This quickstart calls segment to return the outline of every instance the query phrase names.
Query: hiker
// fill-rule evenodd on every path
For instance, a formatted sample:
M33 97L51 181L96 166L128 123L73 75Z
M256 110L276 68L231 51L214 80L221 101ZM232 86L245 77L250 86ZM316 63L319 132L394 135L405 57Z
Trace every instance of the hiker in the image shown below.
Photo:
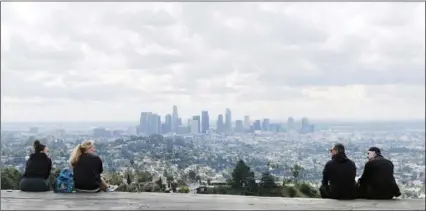
M381 153L380 149L376 147L372 147L368 150L367 155L368 161L365 165L364 170L362 175L359 179L357 184L358 192L358 197L368 199L392 199L393 197L397 197L401 195L400 190L397 184L393 175L394 173L394 167L393 163L389 160L384 158Z
M322 198L341 199L354 199L356 196L356 185L355 181L356 173L356 167L355 163L346 156L344 146L341 144L336 144L329 150L332 156L332 160L328 161L323 170L323 175L322 184L320 188L320 193Z
M73 151L70 158L70 164L73 169L73 174L74 184L76 192L100 192L101 190L106 192L110 192L114 191L118 186L108 185L101 176L103 169L103 165L102 161L99 156L95 155L95 149L94 142L90 140L86 140L77 146Z
M27 161L25 171L23 177L20 182L19 186L21 191L40 192L49 191L49 184L48 180L51 173L52 163L51 159L47 156L48 151L48 147L40 143L40 141L36 140L33 145L34 149L34 153L32 153Z

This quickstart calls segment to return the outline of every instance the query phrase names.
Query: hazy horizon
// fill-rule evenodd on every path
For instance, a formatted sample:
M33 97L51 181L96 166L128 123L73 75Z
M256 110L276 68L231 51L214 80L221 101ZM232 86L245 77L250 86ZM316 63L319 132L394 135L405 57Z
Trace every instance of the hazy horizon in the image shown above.
M179 116L184 116L183 122L192 115L200 115L202 110L208 110L212 122L227 108L231 109L233 122L250 114L251 120L263 118L286 120L290 115L296 119L306 117L314 121L320 119L328 121L425 121L425 2L299 2L227 3L137 2L78 2L68 3L2 2L1 13L1 122L107 122L138 121L142 111L164 114L172 112L172 106L177 104Z

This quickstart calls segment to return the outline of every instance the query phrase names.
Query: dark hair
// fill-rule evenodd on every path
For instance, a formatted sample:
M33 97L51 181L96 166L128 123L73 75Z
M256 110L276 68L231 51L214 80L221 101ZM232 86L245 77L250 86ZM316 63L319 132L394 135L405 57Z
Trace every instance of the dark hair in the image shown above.
M368 151L371 151L376 153L376 155L381 155L381 150L379 148L375 147L371 147L371 149L370 147Z
M345 148L343 144L339 143L338 143L334 145L333 149L334 149L339 153L345 153Z
M40 141L36 140L34 143L34 149L35 153L39 153L39 152L44 150L46 146L40 143Z

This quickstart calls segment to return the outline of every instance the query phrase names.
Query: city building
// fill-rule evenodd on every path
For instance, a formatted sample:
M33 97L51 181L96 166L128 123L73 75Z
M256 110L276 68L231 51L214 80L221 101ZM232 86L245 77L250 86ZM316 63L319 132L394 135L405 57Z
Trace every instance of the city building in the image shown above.
M197 134L200 133L200 116L194 116L191 121L191 128L190 132L193 134Z
M172 115L168 114L165 117L164 129L166 129L162 132L164 133L168 133L172 132Z
M253 130L261 130L261 121L259 120L255 120L253 124Z
M178 118L178 109L176 105L173 105L172 120L172 129L171 127L172 131L170 132L177 132L177 129L179 125L178 120L179 116Z
M247 114L245 117L244 115L244 128L245 130L249 130L251 125L250 118Z
M224 123L223 116L224 115L220 114L219 113L217 121L216 130L218 132L224 132Z
M269 131L270 129L270 120L266 118L265 118L262 123L262 130L265 131Z
M204 133L208 132L206 131L209 130L209 116L208 111L202 111L202 128L201 132Z
M244 130L243 121L241 120L236 120L235 125L235 132L240 133L244 132Z
M230 133L232 132L232 123L231 112L229 108L226 108L225 119L225 132Z

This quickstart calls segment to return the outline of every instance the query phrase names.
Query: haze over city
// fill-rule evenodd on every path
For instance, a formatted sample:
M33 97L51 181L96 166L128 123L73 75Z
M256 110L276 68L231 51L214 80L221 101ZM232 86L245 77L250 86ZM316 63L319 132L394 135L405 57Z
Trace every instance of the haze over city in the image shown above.
M67 121L139 121L140 111L153 111L163 116L171 111L172 105L178 105L180 115L188 119L206 109L214 117L231 107L235 119L242 119L245 114L253 119L266 117L285 121L287 117L319 119L384 120L425 120L425 34L424 3L241 3L99 3L2 3L1 54L2 122Z

